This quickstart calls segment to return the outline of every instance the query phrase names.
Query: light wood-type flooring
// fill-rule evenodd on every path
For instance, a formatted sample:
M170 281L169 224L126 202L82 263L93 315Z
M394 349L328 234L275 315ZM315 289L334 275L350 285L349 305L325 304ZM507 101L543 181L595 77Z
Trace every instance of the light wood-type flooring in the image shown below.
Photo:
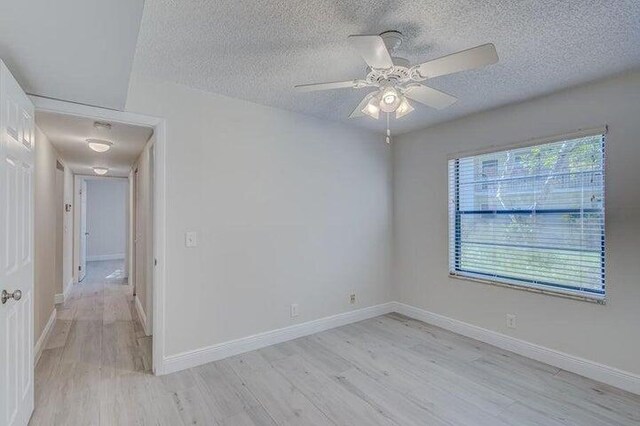
M36 408L30 424L35 425L343 425L351 426L362 425L549 425L640 425L640 397L623 391L396 314L379 317L161 377L150 375L151 337L145 337L136 315L129 286L122 284L121 265L117 262L94 262L83 283L74 286L71 297L58 311L57 324L36 369Z

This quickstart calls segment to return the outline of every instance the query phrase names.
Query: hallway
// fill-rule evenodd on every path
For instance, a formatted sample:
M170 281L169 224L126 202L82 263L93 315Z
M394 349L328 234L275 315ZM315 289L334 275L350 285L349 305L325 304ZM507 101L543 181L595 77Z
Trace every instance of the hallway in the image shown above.
M136 421L128 416L135 414L143 415L142 411L151 404L139 404L141 398L151 398L150 392L138 392L156 378L151 373L151 337L145 337L137 317L130 286L125 285L123 274L123 261L96 261L87 263L87 275L82 282L74 286L66 303L57 307L57 320L53 331L42 354L35 373L35 410L30 425L48 424L131 424ZM152 418L150 413L144 413L147 419ZM121 418L113 418L117 413Z

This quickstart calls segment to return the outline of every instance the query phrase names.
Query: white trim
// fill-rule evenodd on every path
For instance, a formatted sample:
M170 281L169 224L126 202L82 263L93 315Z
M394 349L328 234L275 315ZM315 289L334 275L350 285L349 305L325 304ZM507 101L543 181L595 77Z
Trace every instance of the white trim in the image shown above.
M151 335L147 318L139 298L137 294L134 298L136 310L137 313L140 321L142 325L144 332L146 336L150 336Z
M120 253L118 254L96 255L91 256L87 256L87 262L94 261L118 260L120 260L125 258L125 253Z
M567 140L576 139L588 136L592 136L600 134L608 134L608 125L604 125L598 127L583 129L578 129L574 131L543 137L538 137L519 142L511 143L503 145L497 144L492 145L479 149L468 150L447 154L447 160L453 160L462 157L473 156L498 152L506 150L522 148Z
M120 123L153 127L156 135L155 150L154 179L154 223L153 242L154 257L157 262L153 270L152 291L153 302L152 317L154 336L152 344L152 367L155 374L162 374L165 347L164 342L165 319L164 310L166 271L165 252L166 242L165 238L166 228L166 165L167 135L165 119L136 113L111 110L30 95L29 96L37 111L44 111ZM77 280L77 265L74 259L74 280Z
M152 359L154 373L159 375L164 373L165 345L165 289L167 273L166 268L166 231L167 227L166 214L167 169L166 165L167 151L167 137L166 122L163 118L157 122L154 128L156 138L154 151L153 178L153 244L154 264L152 276L152 305L151 316L153 335Z
M148 126L152 127L157 126L161 119L140 114L115 110L111 110L99 107L86 105L54 99L42 97L35 95L29 95L30 100L34 105L36 110L76 116L93 119L100 118L106 121L110 121L128 124Z
M128 180L128 176L103 176L91 175L79 173L74 173L74 175L87 181L106 181L104 180L119 181Z
M41 335L35 345L34 349L35 355L34 366L37 364L49 338L54 328L56 322L57 314L57 309L54 307L47 323Z
M257 334L250 336L170 356L164 359L164 374L168 374L232 356L280 343L356 322L393 312L394 302L377 305L343 313Z
M70 279L66 286L63 290L63 293L57 294L56 293L54 297L54 301L55 305L65 303L68 297L74 283L73 277L72 279Z
M511 283L505 279L505 281L494 280L472 272L449 272L448 278L459 280L503 287L518 290L553 296L597 304L602 306L606 305L607 300L605 295L586 295L584 292L559 289L531 282L524 284Z
M489 344L518 354L580 375L640 395L640 375L625 371L589 360L535 344L483 328L419 308L398 302L394 302L394 311L407 316Z

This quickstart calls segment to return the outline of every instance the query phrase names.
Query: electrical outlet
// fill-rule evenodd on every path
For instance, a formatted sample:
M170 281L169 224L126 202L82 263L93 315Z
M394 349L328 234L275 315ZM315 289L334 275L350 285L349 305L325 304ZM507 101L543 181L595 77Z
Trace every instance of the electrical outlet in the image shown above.
M291 318L297 317L299 314L299 308L298 304L291 304L290 307L290 314Z
M350 297L350 304L355 304L356 302L356 294L351 294Z
M517 318L515 314L507 314L506 317L506 323L507 327L512 329L516 329L517 325Z

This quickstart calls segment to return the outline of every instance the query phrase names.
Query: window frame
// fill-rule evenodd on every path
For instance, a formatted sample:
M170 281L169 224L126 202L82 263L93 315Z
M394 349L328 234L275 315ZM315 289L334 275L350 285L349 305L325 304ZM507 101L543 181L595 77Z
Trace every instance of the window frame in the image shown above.
M461 248L461 238L460 215L454 213L452 221L451 209L453 203L455 211L459 211L459 185L451 183L448 171L447 185L449 189L448 226L449 234L447 251L449 278L480 283L554 296L579 300L605 305L610 296L610 286L605 283L604 272L607 268L608 258L606 247L606 213L607 209L606 196L606 181L607 157L606 152L608 125L600 127L585 129L579 129L573 132L560 134L547 137L530 139L522 142L503 145L492 145L482 149L464 151L448 154L447 159L447 168L450 161L479 155L503 152L521 148L525 148L584 137L602 135L603 139L602 155L603 159L602 168L603 190L603 218L602 251L601 257L603 276L603 294L591 293L569 287L565 288L556 285L550 286L522 280L505 278L499 281L480 273L458 271ZM458 175L458 162L454 162L456 169L454 175ZM454 262L451 261L451 255L455 255ZM453 185L453 195L451 190Z

